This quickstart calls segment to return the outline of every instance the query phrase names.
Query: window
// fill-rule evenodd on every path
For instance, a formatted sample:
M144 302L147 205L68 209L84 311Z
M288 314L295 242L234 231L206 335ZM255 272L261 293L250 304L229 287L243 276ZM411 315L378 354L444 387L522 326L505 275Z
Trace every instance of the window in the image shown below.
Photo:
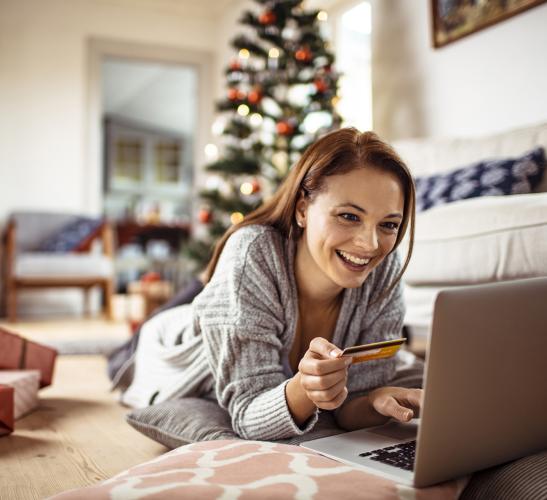
M115 144L115 158L113 168L113 182L135 181L137 182L142 179L143 157L143 145L141 141L137 140L118 139Z
M181 168L180 164L181 154L181 146L179 142L175 141L169 142L161 142L155 145L155 181L161 183L178 183L180 179L180 172Z
M341 7L333 11L333 17L335 33L334 42L337 68L342 75L339 82L339 99L338 110L342 117L344 126L353 126L363 131L372 129L372 90L371 67L371 5L367 0L358 2L343 2Z

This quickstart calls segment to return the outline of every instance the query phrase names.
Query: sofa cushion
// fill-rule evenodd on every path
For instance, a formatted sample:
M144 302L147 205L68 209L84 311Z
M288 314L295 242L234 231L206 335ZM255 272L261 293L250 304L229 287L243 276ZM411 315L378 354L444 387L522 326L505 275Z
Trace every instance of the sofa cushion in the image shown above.
M410 285L405 281L403 287L404 301L406 308L404 322L405 325L412 328L411 332L418 336L425 337L428 335L431 326L435 301L438 294L441 290L459 288L458 285L452 287L446 286L414 286Z
M42 243L46 239L51 235L59 231L65 226L73 221L77 217L73 214L50 212L26 211L16 211L10 214L10 219L16 224L16 248L17 252L35 251Z
M102 254L74 253L70 254L54 253L25 253L19 255L16 260L14 273L16 277L20 278L41 277L48 278L55 277L60 279L88 277L112 277L114 270L113 260L109 257Z
M40 252L64 252L79 251L88 244L89 240L97 236L99 230L103 223L102 219L78 216L51 234L41 242L37 249Z
M426 210L432 207L464 199L482 196L492 196L529 193L538 186L544 174L546 166L545 156L543 147L535 149L517 158L494 159L481 161L466 167L440 174L416 177L416 207L418 211Z
M449 137L445 138L437 137L406 139L396 141L392 144L405 161L415 177L450 171L460 167L481 161L486 158L500 158L520 156L524 152L540 146L547 150L547 122L538 124L485 135L475 135L467 137ZM536 188L533 192L547 192L547 174Z
M406 283L413 285L447 286L515 279L547 275L547 193L535 193L524 195L474 198L437 207L417 215L413 255L404 277ZM408 242L406 238L403 242L403 253Z

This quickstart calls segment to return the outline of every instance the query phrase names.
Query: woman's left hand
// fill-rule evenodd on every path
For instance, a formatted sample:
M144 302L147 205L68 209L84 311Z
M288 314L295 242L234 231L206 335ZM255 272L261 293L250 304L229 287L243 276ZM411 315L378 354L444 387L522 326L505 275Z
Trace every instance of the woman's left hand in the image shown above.
M412 389L396 387L381 387L370 392L368 396L371 404L375 411L382 415L393 418L401 422L408 422L413 418L419 416L419 410L421 406L423 395L423 389Z

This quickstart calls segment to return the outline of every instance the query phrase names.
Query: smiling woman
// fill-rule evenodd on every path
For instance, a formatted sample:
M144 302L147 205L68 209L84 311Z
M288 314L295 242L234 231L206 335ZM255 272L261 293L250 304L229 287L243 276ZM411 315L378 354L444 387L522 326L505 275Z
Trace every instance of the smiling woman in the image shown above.
M349 429L382 423L392 417L402 421L411 419L420 406L421 389L394 387L398 369L409 352L390 359L378 359L350 367L351 359L343 356L340 348L401 337L404 310L399 282L403 271L395 250L409 228L411 243L414 217L414 188L409 171L393 149L372 132L361 133L355 129L342 129L324 136L308 149L272 198L228 231L218 243L206 274L207 285L191 305L175 308L158 315L144 325L137 350L134 381L122 398L129 405L142 406L187 396L202 396L215 399L229 413L234 431L243 438L273 440L301 435L314 429L319 409L334 410L338 424Z

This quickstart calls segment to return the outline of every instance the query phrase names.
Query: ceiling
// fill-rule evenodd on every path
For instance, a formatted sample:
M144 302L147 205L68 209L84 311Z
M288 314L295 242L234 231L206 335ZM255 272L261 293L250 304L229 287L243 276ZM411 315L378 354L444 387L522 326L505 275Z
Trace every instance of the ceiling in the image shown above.
M204 17L217 17L227 12L230 8L235 7L239 9L254 5L258 9L260 4L250 0L94 0L98 2L124 6L134 8L143 8L186 15ZM322 8L326 9L331 8L342 0L304 0L303 6L310 9Z
M103 4L109 4L121 6L128 8L143 8L147 9L186 15L211 18L220 16L228 9L232 6L240 3L240 0L94 0Z

